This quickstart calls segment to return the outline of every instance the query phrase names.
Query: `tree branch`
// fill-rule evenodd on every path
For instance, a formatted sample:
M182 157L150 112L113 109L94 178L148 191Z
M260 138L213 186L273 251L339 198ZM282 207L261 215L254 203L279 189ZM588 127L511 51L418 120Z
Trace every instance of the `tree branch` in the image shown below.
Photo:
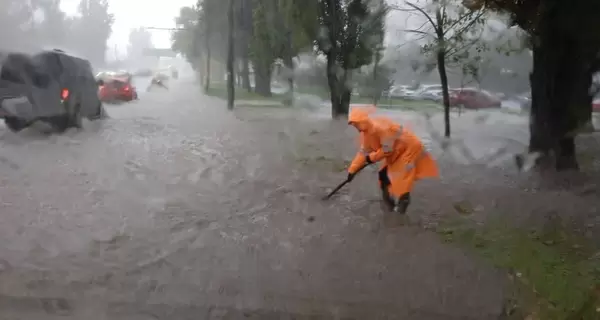
M437 31L438 30L440 26L437 25L434 21L430 14L427 13L424 9L419 7L411 2L405 1L406 5L407 5L413 9L411 10L403 9L397 6L392 6L393 10L409 12L414 12L414 11L418 12L424 16L435 30Z
M420 30L406 29L404 31L411 33L419 34L425 36L429 36L436 37L433 34L423 31Z
M476 17L471 19L472 20L456 32L456 34L459 34L465 31L476 23L481 16L486 12L482 10L483 11L480 11ZM445 30L444 35L460 22L465 20L467 18L471 18L473 14L474 13L470 13L463 16Z

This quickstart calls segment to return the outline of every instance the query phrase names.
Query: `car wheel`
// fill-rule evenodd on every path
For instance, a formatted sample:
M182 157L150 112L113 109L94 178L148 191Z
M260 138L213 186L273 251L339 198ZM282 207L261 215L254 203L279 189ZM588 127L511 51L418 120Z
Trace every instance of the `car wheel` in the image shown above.
M54 116L43 119L43 121L50 125L57 133L62 133L66 131L70 126L70 119L69 117L64 115L59 115L61 116Z
M81 104L79 103L75 106L75 110L73 110L73 114L72 115L68 115L68 127L74 127L79 129L82 128L82 121L81 108Z
M28 125L29 124L22 120L15 117L6 117L4 120L6 126L13 132L18 132L22 130L28 126Z

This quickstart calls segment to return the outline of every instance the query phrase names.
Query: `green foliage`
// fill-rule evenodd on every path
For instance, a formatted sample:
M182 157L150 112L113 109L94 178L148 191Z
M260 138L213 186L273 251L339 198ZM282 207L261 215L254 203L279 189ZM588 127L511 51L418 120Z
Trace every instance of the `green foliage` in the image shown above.
M296 24L302 28L304 32L317 46L318 51L326 55L331 55L342 69L351 70L373 63L375 55L381 51L384 34L385 19L388 9L383 1L375 0L338 0L334 1L322 0L312 0L295 3L294 17Z
M327 74L332 104L332 116L337 117L347 115L349 108L349 98L352 90L348 83L351 71L373 63L383 50L383 42L385 31L385 20L388 10L386 3L382 0L311 0L302 2L296 1L294 5L294 12L293 16L297 24L316 45L317 51L326 56L328 65Z
M173 50L182 54L191 62L207 51L206 45L207 39L213 57L224 62L224 57L226 56L227 42L222 40L227 38L227 18L227 7L228 1L208 0L199 0L195 6L181 7L179 15L174 19L178 29L171 34L172 48Z
M257 65L261 65L271 71L272 64L276 58L280 56L282 41L280 34L283 30L279 19L275 19L279 14L277 4L279 0L265 0L256 3L252 11L253 21L253 29L254 33L250 43L250 59Z
M68 17L60 8L60 2L49 0L26 1L6 0L0 2L0 48L4 50L12 50L37 51L40 47L57 47L73 52L89 59L94 63L103 63L106 50L106 43L112 32L113 16L109 11L108 1L104 0L81 0L79 4L79 15L75 17ZM43 13L43 19L39 19L39 14L34 17L34 13Z
M109 12L109 5L108 0L81 0L79 4L79 9L80 16L75 23L75 30L77 34L76 38L80 41L81 47L76 49L82 52L85 52L86 56L94 62L104 61L104 56L107 46L107 41L112 32L112 26L114 22L114 15Z
M179 16L174 19L178 30L171 34L172 48L175 52L178 52L185 56L190 62L199 56L200 53L198 40L202 30L200 20L200 16L201 12L197 6L193 6L180 8Z
M295 3L291 0L266 0L262 1L256 1L252 12L253 20L253 28L254 34L250 43L250 53L253 61L261 60L270 65L277 59L284 59L297 56L300 51L311 46L311 41L304 32L297 24L294 15Z
M496 266L508 270L518 290L521 301L513 302L506 310L509 315L520 315L519 319L595 319L597 315L596 306L599 298L595 290L600 281L600 261L583 238L565 231L562 227L554 225L541 230L527 230L516 228L498 219L492 219L483 227L475 227L463 218L448 223L438 230L447 242L456 242L472 248Z
M70 29L70 23L65 13L61 11L59 2L55 1L38 1L36 4L39 10L43 11L44 18L36 28L37 39L36 40L39 44L55 46L65 46L68 44Z

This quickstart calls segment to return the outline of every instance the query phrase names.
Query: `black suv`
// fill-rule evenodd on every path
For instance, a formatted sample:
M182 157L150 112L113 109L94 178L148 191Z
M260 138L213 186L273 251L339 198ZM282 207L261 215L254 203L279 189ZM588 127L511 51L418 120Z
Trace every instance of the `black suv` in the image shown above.
M13 131L19 131L38 121L46 122L59 132L63 132L71 127L81 127L81 121L84 117L91 120L103 118L107 115L98 96L98 87L90 63L86 60L69 55L60 50L50 50L31 55L20 53L10 53L0 58L0 118L4 118L6 126Z

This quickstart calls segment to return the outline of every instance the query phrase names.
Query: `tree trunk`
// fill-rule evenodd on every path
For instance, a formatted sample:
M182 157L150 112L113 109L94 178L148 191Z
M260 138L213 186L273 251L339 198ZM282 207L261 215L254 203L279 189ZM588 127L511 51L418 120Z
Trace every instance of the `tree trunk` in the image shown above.
M328 54L327 61L327 74L328 84L330 91L330 95L332 107L332 118L337 119L348 116L349 110L349 106L351 95L351 91L345 85L343 79L338 79L336 68L337 68L335 60L332 55L333 54Z
M264 97L268 97L272 96L271 89L271 68L270 64L261 61L257 61L260 63L255 63L254 66L255 88L254 88L256 93Z
M252 90L249 73L249 60L247 55L245 55L242 59L242 69L241 74L242 80L242 87L249 92L253 91Z
M252 36L253 32L253 1L241 1L241 18L242 24L241 26L243 43L240 44L242 53L241 62L242 60L242 70L241 74L242 78L242 87L249 92L252 92L252 88L250 80L250 40Z
M284 73L285 76L289 87L289 92L288 90L286 101L284 101L286 105L293 105L294 99L294 70L293 59L291 55L287 55L285 60L284 58L284 63L287 69Z
M291 106L294 102L294 71L293 52L292 54L293 48L292 37L292 33L290 29L292 27L287 26L286 38L285 55L284 64L287 69L285 75L287 78L289 89L286 104Z
M227 105L228 110L233 110L234 106L235 98L235 76L234 72L235 58L234 35L234 0L229 0L228 21L228 42L227 65L227 89L228 94Z
M576 157L575 139L578 129L586 124L591 119L591 110L592 98L589 93L592 80L591 60L595 57L589 51L589 44L576 40L576 35L569 34L562 28L551 24L552 18L546 18L546 23L550 23L533 47L533 68L530 78L532 94L532 100L530 118L530 135L529 152L540 152L544 158L554 156L556 170L579 169Z
M196 60L194 64L196 66L195 70L196 72L197 78L199 81L201 86L204 86L205 79L204 78L204 73L205 71L203 55L201 55L194 59Z
M207 92L210 90L211 72L211 56L210 37L210 33L209 24L207 21L206 24L205 47L206 52L205 69L204 91Z
M444 110L444 137L449 138L451 135L450 110L450 103L448 85L448 79L445 62L447 49L446 47L445 34L445 30L442 29L444 21L441 7L437 7L435 14L436 22L437 22L436 35L439 48L436 54L437 64L442 89Z
M372 82L373 80L374 85L372 86L373 88L371 91L373 105L377 105L381 97L381 90L379 89L378 68L380 61L380 55L376 53L376 57L372 72L373 76Z
M448 139L451 135L450 110L450 103L448 83L448 79L446 71L445 62L445 49L440 49L437 54L437 60L438 70L442 87L443 98L444 114L444 136Z

